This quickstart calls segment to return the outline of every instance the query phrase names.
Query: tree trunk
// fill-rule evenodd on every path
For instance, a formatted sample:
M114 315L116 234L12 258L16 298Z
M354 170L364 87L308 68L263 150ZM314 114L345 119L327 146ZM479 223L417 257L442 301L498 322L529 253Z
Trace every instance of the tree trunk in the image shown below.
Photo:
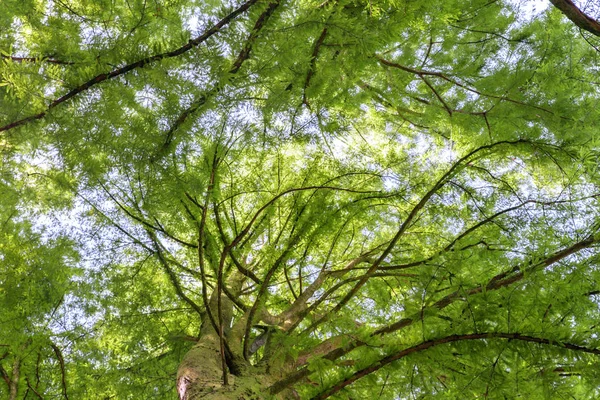
M214 400L237 399L242 400L263 399L267 387L275 381L274 377L266 373L262 367L248 365L236 373L238 375L228 374L228 385L224 386L218 335L213 332L201 337L200 341L186 354L178 369L177 382L177 389L181 400L209 399Z
M242 342L248 314L238 319L231 327L233 304L226 296L222 296L222 308L223 316L222 321L226 321L223 334L230 350L226 357L228 385L224 385L220 339L218 333L207 315L202 324L200 337L197 343L184 357L178 369L177 380L177 391L181 400L208 399L212 400L227 399L245 400L262 399L267 388L281 376L282 368L279 363L269 362L266 356L256 367L242 357ZM208 308L216 317L217 313L216 293L212 293ZM244 277L236 275L230 279L235 290L239 290ZM294 398L294 394L284 393L282 398Z
M9 400L16 400L18 393L18 387L20 376L20 361L19 357L15 357L15 359L13 363L11 380L10 381L9 396Z

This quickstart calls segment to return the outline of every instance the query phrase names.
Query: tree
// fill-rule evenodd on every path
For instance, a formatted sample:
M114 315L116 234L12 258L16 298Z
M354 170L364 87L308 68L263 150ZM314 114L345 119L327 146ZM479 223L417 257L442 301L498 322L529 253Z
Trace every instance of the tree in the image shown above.
M2 63L0 84L2 164L0 219L0 373L5 383L0 392L11 399L64 398L250 399L255 398L597 398L600 380L598 244L600 240L598 148L598 11L569 1L551 0L554 5L535 10L526 1L256 1L223 4L216 1L56 1L3 1L0 14Z

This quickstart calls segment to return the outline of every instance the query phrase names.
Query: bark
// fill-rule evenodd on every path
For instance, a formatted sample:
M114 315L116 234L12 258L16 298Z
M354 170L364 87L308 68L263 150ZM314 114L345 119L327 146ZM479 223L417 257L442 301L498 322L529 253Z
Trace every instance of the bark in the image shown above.
M220 337L207 317L202 325L200 338L197 343L184 357L178 369L177 380L177 391L181 400L193 400L200 399L221 400L230 399L251 400L264 398L268 387L290 372L285 354L285 349L273 346L267 338L264 351L263 361L254 366L244 359L242 353L244 330L249 315L247 311L233 326L226 325L224 331L228 349L227 356L227 385L224 384L222 362ZM233 304L226 296L222 294L223 321L231 321ZM275 398L288 399L294 399L298 396L290 389L281 393ZM217 303L216 296L213 291L210 301L209 308L216 313ZM241 275L232 279L235 293L241 286Z
M12 370L12 374L9 387L9 400L16 400L18 395L18 389L20 377L20 361L19 357L15 357L13 364Z
M225 392L222 377L221 359L219 339L215 331L202 336L198 343L187 353L179 367L177 381L177 389L181 400L190 400L198 398L205 398L209 395L213 398L217 399L216 393ZM232 383L235 381L231 379Z
M214 331L202 336L199 341L185 356L178 369L177 382L177 389L181 400L194 400L198 399L217 400L235 399L246 400L263 399L268 387L283 375L277 367L262 364L254 366L247 363L242 363L238 360L234 368L228 368L228 384L224 385L220 350L219 337ZM289 391L281 394L278 398L284 399L297 398L296 394ZM236 347L241 348L241 343Z
M557 8L570 20L576 25L580 28L585 30L597 36L600 36L600 23L580 10L571 0L550 0L551 3Z
M201 327L201 334L198 341L194 346L184 357L178 369L177 378L177 390L181 400L209 399L213 400L230 399L261 399L266 387L276 381L266 373L264 366L260 367L253 366L242 357L242 344L243 328L248 315L240 318L233 327L229 324L233 316L233 302L222 293L221 300L222 319L225 323L223 332L227 350L226 354L227 384L225 384L223 369L223 360L221 339L213 324L207 316L204 320ZM233 274L229 280L231 290L236 294L240 289L246 276L240 274ZM213 291L207 309L216 316L218 307L217 292Z

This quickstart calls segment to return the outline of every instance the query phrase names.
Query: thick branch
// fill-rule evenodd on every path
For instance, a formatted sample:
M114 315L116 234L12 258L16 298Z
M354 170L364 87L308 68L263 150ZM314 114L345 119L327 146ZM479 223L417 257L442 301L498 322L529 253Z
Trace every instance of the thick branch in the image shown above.
M210 199L213 195L213 190L216 178L217 169L220 161L215 147L212 163L211 173L204 204L202 210L202 215L200 223L198 227L198 251L199 265L201 273L202 285L202 295L208 317L213 328L218 335L219 339L219 345L221 360L221 364L223 375L223 385L228 386L228 372L226 366L226 359L225 348L227 347L221 327L221 316L218 314L218 320L214 318L211 310L207 292L207 284L204 260L204 238L205 234L208 208ZM219 297L218 302L222 301Z
M248 59L254 42L258 36L258 34L274 11L279 4L279 0L270 3L268 7L259 17L256 22L254 27L235 61L229 71L229 75L233 75L237 73L244 61ZM175 132L187 119L191 115L204 105L209 98L216 95L222 90L226 81L217 83L212 89L203 94L196 100L185 110L181 114L167 132L166 139L162 148L163 150L167 149L172 141ZM230 79L228 75L225 79Z
M357 265L364 262L371 262L371 255L380 249L384 245L381 245L363 254L347 263L343 269L332 271L322 271L317 278L293 304L290 308L280 315L281 318L284 322L284 329L289 332L293 331L302 321L306 316L311 314L318 306L326 300L341 287L354 280L361 280L361 276L355 277L350 280L344 280L337 283L326 291L308 306L307 302L317 290L321 288L326 278L330 276L335 276L339 279L342 276L356 268Z
M5 382L8 388L10 388L10 378L7 372L0 363L0 375ZM7 357L9 353L7 352L6 352L0 357L0 361L1 360Z
M560 250L552 254L536 263L531 260L528 266L522 265L518 265L495 276L490 279L487 284L477 286L469 290L458 290L445 296L428 307L435 308L439 310L443 309L457 300L467 296L489 291L496 290L510 285L521 280L526 276L538 270L549 266L583 249L590 247L597 242L591 236L568 247ZM395 323L379 329L374 334L378 335L396 331L410 325L420 317L416 317L403 319Z
M553 253L538 263L532 264L528 267L522 266L516 266L502 273L498 274L489 280L487 284L478 286L468 291L462 290L458 290L444 297L426 308L429 309L434 308L440 310L444 308L467 295L477 294L483 292L484 287L486 291L496 290L510 285L518 281L522 280L524 276L532 273L540 269L551 265L583 249L590 247L597 242L591 236L571 246ZM415 315L405 318L386 326L381 327L371 334L373 336L383 335L403 329L422 319L426 313L420 312ZM337 359L357 348L365 344L360 341L353 341L342 346L342 341L334 341L333 345L329 344L326 346L329 350L333 347L338 346L323 356L323 358L332 361ZM269 389L271 394L275 394L294 384L307 376L310 372L305 366L272 385Z
M389 255L396 244L416 217L435 193L443 187L450 177L452 177L462 164L479 152L491 149L499 145L527 143L524 139L516 141L503 141L479 147L472 151L455 162L448 170L431 188L412 209L385 250L382 253L372 264L359 281L355 285L330 312L312 324L305 332L311 331L317 326L333 316L350 301L368 280L377 270L385 258Z
M551 205L572 202L567 200L563 201L551 201L547 202L536 200L526 200L515 206L504 209L484 219L467 229L457 236L445 247L441 250L424 259L418 261L414 261L406 264L384 266L380 266L378 270L398 270L405 269L425 264L443 253L453 250L457 242L466 237L481 227L493 221L500 216L530 204Z
M313 190L335 190L353 193L367 194L368 193L374 193L374 191L365 191L350 189L339 187L318 185L316 186L311 186L298 188L294 188L286 190L275 196L261 207L254 215L250 221L242 231L234 239L230 245L233 249L244 237L250 230L252 226L263 211L265 211L268 207L274 203L280 198L290 193L302 191Z
M553 340L514 333L492 332L486 333L478 333L459 335L453 335L437 339L426 341L419 344L383 358L367 367L357 371L348 378L342 381L313 398L315 400L325 399L336 393L357 380L369 374L374 372L391 363L416 352L422 351L438 345L455 342L469 340L504 339L521 341L565 348L574 351L582 352L596 355L600 355L600 349L590 348L574 344L561 342Z
M574 23L580 28L585 30L597 36L600 36L600 23L583 12L570 0L550 0L551 3L557 8L570 20Z
M219 261L217 273L217 299L218 333L220 341L220 349L222 357L222 361L223 375L224 385L228 385L228 381L226 369L225 344L223 309L222 300L222 294L224 286L223 272L226 259L227 255L227 248L222 253Z
M494 95L481 92L476 89L466 85L447 75L441 72L418 69L413 68L389 61L377 55L374 57L383 65L395 68L416 75L422 79L426 76L431 76L440 78L469 92L482 96L512 103L533 108L554 115L554 112L546 108L530 104L504 96Z
M232 67L229 72L234 75L240 68L242 64L245 60L249 58L252 47L254 43L257 38L260 31L262 29L269 18L273 13L281 1L276 0L271 2L267 8L259 17L256 21L254 26L250 34L238 56Z
M160 244L154 233L150 230L146 230L147 233L154 245L154 252L167 275L177 294L180 298L188 304L201 316L203 313L201 308L190 298L185 294L177 276L173 270L172 270L163 254L162 246Z
M302 102L308 106L309 104L306 95L306 91L310 85L311 79L314 74L316 65L316 61L321 47L327 34L327 28L324 28L321 33L318 39L315 41L312 54L311 55L311 59L310 63L305 80L303 90L303 98Z
M9 60L20 63L27 62L44 62L62 65L71 65L75 64L74 62L58 60L56 59L44 57L22 57L12 56L0 54L0 58Z
M12 372L10 381L9 390L9 400L17 400L19 383L20 377L20 372L21 362L19 357L15 356L12 368Z
M248 314L248 319L246 324L243 345L243 354L245 359L249 358L250 333L253 323L254 317L259 309L263 301L271 280L275 273L283 263L290 252L301 238L301 234L296 234L294 237L290 239L286 248L270 268L265 276L257 294L256 299L251 308Z
M485 291L495 290L519 281L523 279L525 275L530 274L540 269L551 265L583 249L588 248L596 242L591 236L565 249L559 251L538 263L533 264L527 267L516 266L509 270L494 276L485 287ZM484 286L480 286L459 294L459 290L445 297L434 303L434 307L441 309L453 302L455 298L460 296L476 294L484 291Z
M60 104L65 102L94 86L100 83L119 76L131 71L154 63L166 58L176 57L198 46L212 36L217 33L239 15L247 10L259 0L249 0L222 19L212 27L201 35L191 40L186 44L172 51L158 54L144 58L138 61L106 73L100 74L73 89L64 95L52 101L46 110L40 113L15 121L4 126L0 127L0 132L8 130L25 124L34 120L40 119L46 116L47 112Z
M60 349L53 343L51 343L51 346L59 362L59 364L61 372L61 383L63 398L66 400L68 400L67 391L66 375L64 358Z
M357 265L368 260L369 255L373 252L369 252L364 254L363 254L352 260L340 271L330 271L322 270L317 277L300 295L288 309L280 314L280 317L284 320L288 320L292 323L291 319L298 319L304 312L307 308L307 302L313 295L323 284L328 276L335 273L345 273L352 269Z

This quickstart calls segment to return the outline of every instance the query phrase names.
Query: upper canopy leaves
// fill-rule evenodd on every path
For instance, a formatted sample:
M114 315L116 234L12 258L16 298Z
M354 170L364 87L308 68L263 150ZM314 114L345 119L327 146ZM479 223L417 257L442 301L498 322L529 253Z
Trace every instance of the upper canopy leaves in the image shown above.
M0 371L10 398L57 396L80 398L174 397L178 364L178 389L183 397L227 383L244 395L257 390L247 376L261 376L261 394L323 398L411 397L542 397L550 393L586 398L597 396L598 243L597 43L553 8L535 13L516 1L250 1L234 4L200 1L87 1L3 2L0 19L7 28L0 33L0 143L3 157L0 217L0 333Z

